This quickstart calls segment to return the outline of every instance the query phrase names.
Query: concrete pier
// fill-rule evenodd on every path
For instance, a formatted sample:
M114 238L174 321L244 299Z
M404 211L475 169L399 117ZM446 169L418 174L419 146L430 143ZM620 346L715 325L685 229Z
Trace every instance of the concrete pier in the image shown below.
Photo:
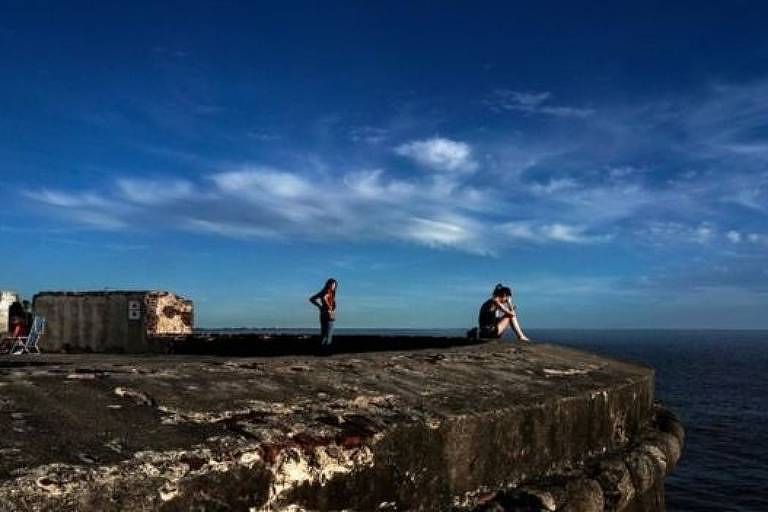
M489 343L453 346L447 342L441 348L343 353L329 357L303 355L256 357L197 355L156 355L53 354L0 360L0 489L0 510L138 511L237 510L540 511L663 510L663 480L679 458L684 432L672 414L654 403L654 371L649 367L546 344Z

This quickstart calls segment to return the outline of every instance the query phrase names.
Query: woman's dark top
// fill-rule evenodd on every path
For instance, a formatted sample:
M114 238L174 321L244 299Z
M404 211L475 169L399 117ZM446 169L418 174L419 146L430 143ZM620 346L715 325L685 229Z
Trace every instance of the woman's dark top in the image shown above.
M496 310L499 308L493 297L482 304L479 314L478 321L479 327L482 329L487 328L491 328L495 329L497 320L496 315Z
M320 308L320 317L321 321L333 321L335 318L334 311L335 313L335 300L328 290L322 290L314 295L308 300Z
M485 338L498 338L499 334L497 326L497 319L496 312L498 308L498 303L492 298L484 302L480 309L478 320L480 337Z

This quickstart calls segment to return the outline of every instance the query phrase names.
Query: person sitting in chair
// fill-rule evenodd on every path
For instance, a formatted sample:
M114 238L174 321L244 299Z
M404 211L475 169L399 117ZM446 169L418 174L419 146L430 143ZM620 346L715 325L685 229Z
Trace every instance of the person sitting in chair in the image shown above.
M8 313L8 321L9 331L5 337L0 340L0 353L8 353L14 344L15 340L28 334L24 313L24 309L22 303L16 300L9 308Z
M480 309L478 320L479 326L479 335L483 338L499 338L507 329L511 327L520 341L530 341L523 332L517 319L516 308L511 302L512 293L510 288L498 284L494 289L492 297L483 303Z
M25 335L26 324L23 304L17 300L9 306L9 325L10 337L15 338Z
M26 336L30 334L34 321L34 315L31 304L29 300L23 300L22 304L24 312L24 330L22 336Z

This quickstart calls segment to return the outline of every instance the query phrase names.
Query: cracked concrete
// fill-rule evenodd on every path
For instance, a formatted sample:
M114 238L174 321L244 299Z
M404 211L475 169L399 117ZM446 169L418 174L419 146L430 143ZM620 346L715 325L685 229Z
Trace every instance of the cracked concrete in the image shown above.
M0 360L0 494L0 509L17 510L297 510L462 510L502 502L526 484L539 503L560 507L565 490L572 489L570 503L608 503L616 509L632 503L623 473L615 476L608 461L601 481L590 468L621 453L632 453L631 485L637 495L657 485L676 462L674 438L652 427L658 415L653 406L653 371L647 367L550 345L492 342L481 345L345 354L324 358L305 355L278 357L223 357L204 355L160 355L53 354ZM552 485L550 490L530 486L561 474L579 474L586 484ZM589 491L595 481L603 501ZM659 471L660 459L670 464Z

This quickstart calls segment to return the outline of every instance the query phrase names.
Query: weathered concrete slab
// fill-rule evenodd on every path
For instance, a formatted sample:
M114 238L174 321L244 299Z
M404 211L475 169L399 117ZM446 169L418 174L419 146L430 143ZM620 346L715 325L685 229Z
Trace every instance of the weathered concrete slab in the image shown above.
M506 510L504 500L532 499L537 485L558 490L552 500L558 510L599 510L575 504L579 500L618 510L636 505L638 497L659 489L661 479L675 462L673 442L661 434L653 404L654 375L651 368L550 345L496 343L399 352L348 353L325 358L308 355L277 357L62 355L0 359L0 494L0 509L21 510L231 510L471 510ZM640 458L633 473L623 461L633 453ZM630 497L615 490L629 486L634 490ZM658 468L661 457L669 467ZM614 465L595 470L602 463Z

